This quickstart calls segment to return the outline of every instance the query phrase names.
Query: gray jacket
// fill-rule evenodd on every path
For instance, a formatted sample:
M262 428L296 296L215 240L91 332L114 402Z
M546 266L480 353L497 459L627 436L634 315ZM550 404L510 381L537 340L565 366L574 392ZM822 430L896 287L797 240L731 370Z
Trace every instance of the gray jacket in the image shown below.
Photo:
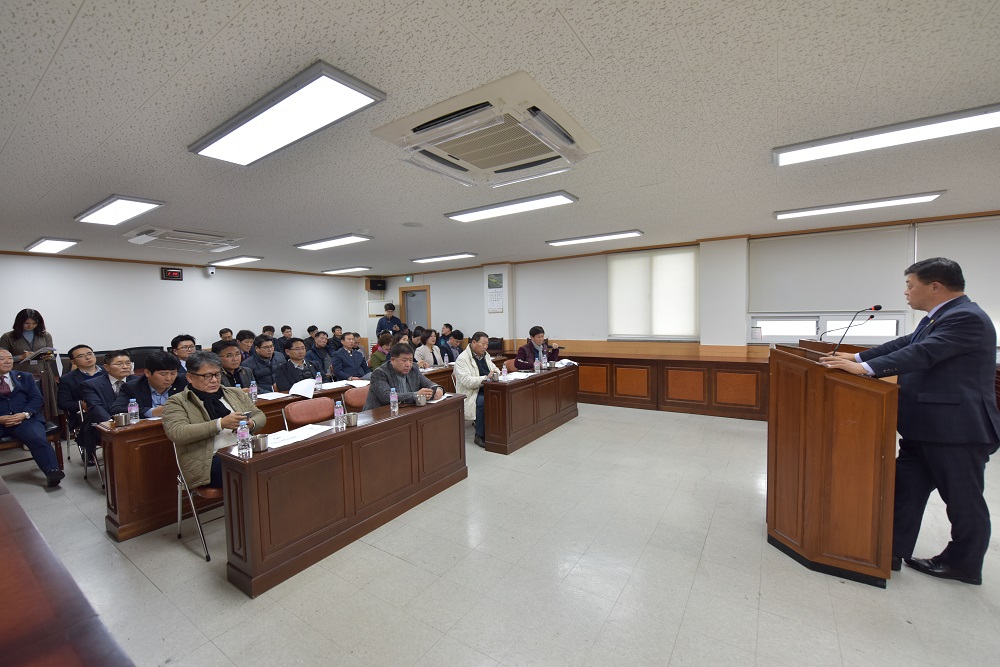
M421 373L415 364L411 367L411 371L404 376L397 374L391 366L391 362L387 362L372 372L367 399L363 409L369 410L389 404L390 388L396 388L399 404L414 404L416 391L422 388L430 388L435 389L441 387L429 380Z

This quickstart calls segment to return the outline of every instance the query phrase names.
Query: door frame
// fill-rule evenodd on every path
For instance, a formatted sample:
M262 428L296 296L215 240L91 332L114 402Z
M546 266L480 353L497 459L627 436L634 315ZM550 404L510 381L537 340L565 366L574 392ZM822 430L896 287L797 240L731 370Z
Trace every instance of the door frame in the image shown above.
M399 301L398 301L402 316L401 318L405 325L408 321L407 307L405 297L405 292L411 292L424 291L426 298L426 315L428 324L426 328L432 328L430 285L411 285L399 286Z

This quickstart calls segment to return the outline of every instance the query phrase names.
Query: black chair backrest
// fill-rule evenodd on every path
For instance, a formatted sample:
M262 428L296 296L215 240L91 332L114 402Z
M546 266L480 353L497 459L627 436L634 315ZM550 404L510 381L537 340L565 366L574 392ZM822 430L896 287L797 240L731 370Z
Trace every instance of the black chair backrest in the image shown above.
M492 352L499 352L503 350L504 340L503 338L499 338L489 337L487 351Z

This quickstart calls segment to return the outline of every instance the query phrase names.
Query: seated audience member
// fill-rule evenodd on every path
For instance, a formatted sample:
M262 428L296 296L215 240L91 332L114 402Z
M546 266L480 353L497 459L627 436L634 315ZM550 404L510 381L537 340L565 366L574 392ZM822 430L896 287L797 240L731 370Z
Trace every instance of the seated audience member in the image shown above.
M219 356L222 364L222 376L221 381L223 386L238 387L244 390L249 390L250 383L256 380L253 372L250 368L242 366L242 354L238 344L234 339L229 341L218 341L212 345L212 352ZM267 392L266 386L261 392Z
M170 351L179 359L180 363L179 375L183 376L186 372L186 360L188 356L196 350L196 341L193 336L186 334L182 334L174 337L171 341Z
M180 466L189 487L208 485L219 488L222 484L221 463L215 453L219 448L236 444L235 433L240 421L246 420L252 433L264 428L266 417L241 390L221 386L222 365L218 356L209 351L199 351L189 357L188 387L169 399L163 412L163 428L167 437L176 444Z
M68 425L71 430L82 427L82 421L78 413L79 409L79 402L82 398L81 384L105 372L98 366L96 357L91 347L83 344L75 346L69 350L68 356L76 368L60 377L58 387L57 402L59 409L67 413Z
M302 339L294 337L289 340L286 349L287 360L280 366L275 369L274 373L276 389L286 393L295 383L305 379L314 379L317 372L323 373L314 364L306 359L306 346Z
M455 362L462 351L461 344L464 338L463 332L459 330L453 330L452 334L450 335L446 345L442 348L443 354L446 362Z
M454 380L457 393L465 393L465 420L475 420L475 443L479 446L485 448L484 394L479 389L485 381L499 379L500 373L487 351L489 340L487 333L478 331L470 338L468 346L459 356L454 367Z
M252 331L243 329L236 334L236 340L240 349L243 361L248 360L251 356L256 336Z
M349 380L368 379L372 372L366 361L364 354L355 347L354 334L349 332L343 335L343 347L332 356L335 380Z
M275 334L275 327L272 325L264 325L262 328L261 335L265 335L274 338Z
M408 332L401 332L393 335L392 346L390 349L390 359L391 357L391 350L399 343L403 343L409 346L411 350L411 354L414 350L414 347L410 341L410 337Z
M426 378L413 363L412 351L404 344L398 344L391 349L391 358L371 374L368 397L363 409L368 410L389 404L390 389L394 387L400 404L413 404L417 395L424 395L430 400L443 397L444 389Z
M360 351L364 355L366 351L363 347L361 340L361 334L358 332L353 332L354 340L354 349Z
M111 420L115 403L120 392L131 374L132 366L129 353L123 349L104 354L103 365L105 373L84 382L81 386L81 396L86 405L85 423L76 442L87 452L87 465L93 465L92 459L99 439L97 432L93 429L93 425Z
M339 350L343 348L343 330L340 325L336 325L331 328L331 335L328 341L328 346L331 350L331 353Z
M392 344L392 336L385 332L378 340L378 348L372 353L369 364L373 372L380 366L386 362L389 350Z
M415 347L419 347L421 344L421 340L422 336L426 329L422 326L418 325L414 327L410 334L410 338L411 342Z
M328 345L328 334L322 330L317 330L313 338L314 345L308 351L306 357L313 365L319 368L325 381L332 381L334 377L332 353Z
M427 367L440 366L444 364L440 349L437 345L437 332L432 329L426 329L421 337L421 341L422 345L416 349L414 357L417 361L426 363Z
M234 337L232 329L228 328L224 328L219 330L219 339L222 341L232 341Z
M144 377L132 377L120 390L110 412L114 414L126 412L130 399L137 399L141 418L162 417L163 408L169 397L183 390L187 383L186 379L178 375L179 363L176 357L166 352L158 351L147 356L144 371Z
M281 336L275 338L274 342L275 344L275 350L284 354L288 342L293 336L293 332L290 325L283 325L281 328Z
M307 337L304 341L308 350L313 348L315 342L314 339L315 333L319 330L318 326L314 325L310 325L307 329Z
M253 348L250 357L243 361L242 366L249 369L253 374L259 389L263 392L272 391L275 382L274 375L275 369L285 362L284 356L275 352L272 338L263 334L255 337L253 341Z
M45 420L43 410L43 397L34 378L30 373L13 370L14 360L11 352L5 349L0 349L0 437L12 437L23 443L29 450L37 466L46 475L48 487L57 487L65 475L59 468L59 464L54 449L47 440L45 432Z
M525 345L521 346L518 350L515 362L515 367L520 370L533 370L534 362L537 358L540 360L543 349L546 350L547 360L553 362L558 360L558 348L545 341L545 333L543 328L539 326L534 326L529 331L529 337Z
M449 323L443 323L440 334L438 338L438 346L442 348L442 354L446 353L445 347L447 346L447 340L452 335L453 329L452 325Z
M385 315L379 319L376 325L376 335L379 336L383 333L388 333L395 335L403 330L404 326L401 320L395 316L395 305L391 303L387 303L384 307Z

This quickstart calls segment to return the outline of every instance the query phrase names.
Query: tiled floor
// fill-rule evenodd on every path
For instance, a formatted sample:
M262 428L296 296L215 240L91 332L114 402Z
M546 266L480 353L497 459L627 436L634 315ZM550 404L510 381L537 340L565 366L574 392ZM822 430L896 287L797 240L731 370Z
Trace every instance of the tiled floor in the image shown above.
M993 540L981 588L933 579L905 569L882 590L807 571L765 543L766 427L765 423L582 405L579 417L508 458L467 446L469 478L253 601L225 581L225 538L221 520L208 523L213 561L205 564L192 522L186 522L186 542L178 542L171 527L116 545L104 532L104 501L97 484L84 482L76 455L61 490L47 491L30 463L2 469L5 480L128 653L141 665L643 665L975 665L1000 664L1000 555ZM946 542L947 522L936 494L918 546L918 555L935 555ZM1000 482L988 468L988 496L995 508Z

